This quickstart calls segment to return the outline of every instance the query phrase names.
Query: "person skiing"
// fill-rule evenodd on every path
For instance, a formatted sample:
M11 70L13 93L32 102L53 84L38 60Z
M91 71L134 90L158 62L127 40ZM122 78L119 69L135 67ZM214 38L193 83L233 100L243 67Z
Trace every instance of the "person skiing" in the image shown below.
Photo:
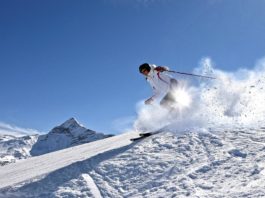
M145 76L147 81L151 86L153 90L154 95L145 101L146 106L147 105L152 103L160 98L162 98L160 102L160 105L164 107L171 107L172 103L173 105L175 101L174 95L173 93L176 88L178 84L178 81L167 74L166 72L169 71L169 68L164 66L157 66L152 64L144 63L139 66L139 72Z

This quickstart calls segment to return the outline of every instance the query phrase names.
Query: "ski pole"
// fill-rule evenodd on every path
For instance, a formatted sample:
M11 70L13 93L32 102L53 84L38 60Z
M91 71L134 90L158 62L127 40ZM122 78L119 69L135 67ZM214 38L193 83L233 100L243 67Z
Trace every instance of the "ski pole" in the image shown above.
M171 70L167 70L168 72L180 74L193 76L206 78L213 79L217 79L215 77L200 75L190 73L180 72L179 72Z

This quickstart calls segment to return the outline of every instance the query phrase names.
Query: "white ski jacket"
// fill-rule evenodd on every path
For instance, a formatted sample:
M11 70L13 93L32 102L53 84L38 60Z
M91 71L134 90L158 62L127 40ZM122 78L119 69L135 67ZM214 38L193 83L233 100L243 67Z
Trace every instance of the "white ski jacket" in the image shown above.
M151 98L155 100L162 98L169 92L170 88L171 81L172 77L165 72L167 71L161 72L155 71L156 65L150 65L151 69L146 78L146 79L151 86L153 90L154 95Z

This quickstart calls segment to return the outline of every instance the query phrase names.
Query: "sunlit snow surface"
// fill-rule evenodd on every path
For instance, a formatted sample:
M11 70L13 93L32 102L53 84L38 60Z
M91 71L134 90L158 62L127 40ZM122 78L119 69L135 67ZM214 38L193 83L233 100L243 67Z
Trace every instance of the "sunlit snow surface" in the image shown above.
M260 197L265 196L265 172L264 168L265 164L265 129L245 129L247 128L228 131L219 130L221 131L202 132L192 131L177 137L174 133L166 132L152 136L140 142L121 147L90 158L75 162L60 169L53 171L42 177L19 185L13 185L12 187L0 190L3 197L113 197L117 198L128 197L211 197ZM67 157L61 153L58 157L58 164ZM80 155L78 148L75 155ZM128 141L125 136L122 141ZM121 137L117 143L121 142ZM110 138L102 141L111 140Z

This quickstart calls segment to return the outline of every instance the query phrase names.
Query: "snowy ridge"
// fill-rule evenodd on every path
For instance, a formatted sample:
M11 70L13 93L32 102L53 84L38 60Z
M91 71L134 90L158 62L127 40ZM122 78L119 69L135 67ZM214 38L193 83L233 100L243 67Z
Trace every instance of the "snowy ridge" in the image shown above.
M9 135L4 135L0 134L0 142L2 142L10 140L15 138L15 136Z
M211 198L228 197L236 198L241 197L265 197L265 132L263 128L258 129L240 128L231 130L219 129L213 131L205 132L191 131L179 136L171 132L164 132L147 138L135 143L130 143L129 139L136 136L135 132L125 134L82 145L36 157L0 168L0 194L4 197L113 197L117 198L130 197L207 197Z

